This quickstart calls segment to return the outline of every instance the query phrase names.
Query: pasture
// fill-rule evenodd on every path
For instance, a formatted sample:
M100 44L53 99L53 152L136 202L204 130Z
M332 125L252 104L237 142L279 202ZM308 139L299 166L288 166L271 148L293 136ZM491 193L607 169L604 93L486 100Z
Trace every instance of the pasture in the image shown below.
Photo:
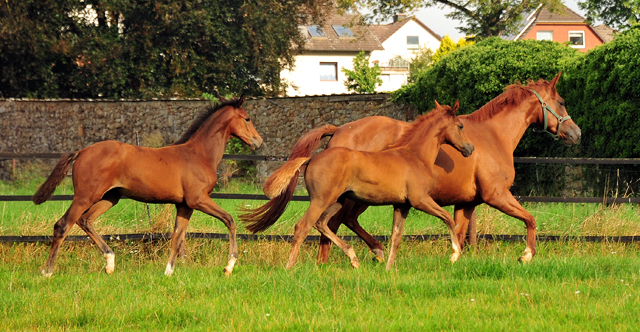
M63 244L53 278L42 278L40 272L48 254L48 244L0 244L0 330L83 330L92 329L177 330L471 330L635 330L640 320L640 300L636 289L640 273L639 244L566 242L538 242L538 254L529 265L516 262L524 247L525 242L480 241L476 248L467 248L457 263L449 264L450 244L446 239L430 241L406 241L401 244L394 269L390 272L372 261L373 255L361 241L352 242L362 264L359 270L352 269L343 253L333 247L329 265L315 265L317 243L304 243L299 263L292 271L284 270L291 244L281 241L239 241L240 258L232 276L226 278L222 272L228 253L228 241L188 239L187 256L179 259L174 276L169 278L163 275L170 248L169 242L110 242L116 254L116 273L107 276L103 271L104 261L97 247L89 242ZM536 218L540 235L640 235L640 223L635 205L606 206L594 204L525 204ZM174 214L173 206L151 205L151 224L144 204L128 200L123 200L96 222L96 230L102 234L172 231ZM29 202L1 202L0 235L51 235L53 223L68 209L69 202L53 202L37 206ZM508 234L526 234L523 223L482 205L477 212L479 233ZM406 223L405 234L443 234L447 231L442 221L412 210ZM361 224L373 234L389 235L390 231L391 207L369 208L362 217ZM271 234L292 234L294 225L305 211L308 202L292 202L281 221L267 231ZM226 232L224 224L201 213L195 213L188 228L190 232ZM42 178L0 184L0 195L31 195ZM264 202L219 200L221 207L237 218L239 206L256 206ZM223 192L254 193L260 188L233 181ZM55 194L72 194L70 183L65 181ZM71 234L83 234L76 226ZM341 234L350 234L349 230L341 229ZM246 233L241 225L238 233Z

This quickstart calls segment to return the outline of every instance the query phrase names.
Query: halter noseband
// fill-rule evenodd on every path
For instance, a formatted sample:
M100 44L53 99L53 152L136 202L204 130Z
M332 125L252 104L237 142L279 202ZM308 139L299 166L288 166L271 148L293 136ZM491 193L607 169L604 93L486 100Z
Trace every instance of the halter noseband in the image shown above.
M567 120L571 119L571 116L562 117L555 112L541 97L534 89L530 89L536 96L539 100L542 106L543 112L543 120L544 124L543 127L543 131L549 133L556 141L561 137L559 135L561 127L561 124ZM556 134L554 134L547 129L547 111L557 118L558 124Z

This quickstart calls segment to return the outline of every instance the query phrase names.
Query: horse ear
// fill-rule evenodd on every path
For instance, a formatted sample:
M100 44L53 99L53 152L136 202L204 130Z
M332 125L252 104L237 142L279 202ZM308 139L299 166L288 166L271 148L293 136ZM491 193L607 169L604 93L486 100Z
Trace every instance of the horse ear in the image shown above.
M551 81L550 84L552 87L552 91L555 92L556 92L556 84L557 84L562 73L563 72L559 72Z
M435 100L433 100L435 101L436 108L439 109L443 107L437 102L439 101Z
M454 103L453 112L452 110L453 115L457 115L456 114L459 108L459 100L456 100L455 105Z
M215 89L216 96L220 101L222 103L226 103L229 101L221 95L217 89Z
M238 101L237 106L237 108L241 107L245 101L246 99L245 95L243 94L242 94Z

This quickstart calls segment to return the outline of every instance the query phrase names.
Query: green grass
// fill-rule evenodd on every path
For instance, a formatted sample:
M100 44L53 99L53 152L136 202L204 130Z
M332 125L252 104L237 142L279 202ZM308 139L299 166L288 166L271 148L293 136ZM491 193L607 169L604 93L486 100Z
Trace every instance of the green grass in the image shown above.
M221 273L228 254L228 241L189 239L187 245L187 257L179 259L174 276L167 278L163 273L169 251L169 241L147 243L133 241L109 242L116 254L116 272L109 276L103 272L105 262L96 246L89 242L62 244L53 278L42 278L39 273L48 254L48 244L0 244L0 330L305 330L396 330L520 330L547 331L636 330L640 320L640 301L636 286L640 277L640 244L563 242L539 242L537 255L530 264L517 263L525 244L482 240L476 248L467 248L459 261L452 265L448 260L451 250L448 240L402 242L393 271L371 261L373 256L361 241L351 242L362 264L359 269L351 269L347 257L334 247L327 265L315 265L317 242L303 245L298 265L291 271L284 270L290 246L287 242L239 241L240 258L232 276L228 278ZM525 204L526 208L537 218L540 234L569 235L638 235L640 229L635 205ZM70 202L50 202L37 206L29 202L2 202L0 217L0 235L51 235L53 223L66 211ZM123 200L96 223L101 234L158 231L171 231L175 212L171 206L151 205L152 227L149 223L145 205L131 200ZM479 232L501 234L525 234L523 223L482 205L478 210ZM405 226L405 234L445 234L445 228L440 220L412 210ZM368 209L361 218L362 225L373 234L390 234L391 207L377 207ZM309 203L293 202L279 223L267 231L272 234L290 234ZM188 231L227 232L222 223L201 213L194 213ZM30 195L41 181L33 180L22 183L0 183L0 195ZM237 206L255 207L265 202L217 200L222 207L237 218ZM235 182L219 192L259 193L255 186ZM72 194L72 189L67 181L55 194Z
M637 245L595 243L542 243L533 263L522 265L515 260L522 249L520 244L482 241L477 251L467 251L456 265L448 263L449 247L445 240L429 242L405 242L401 248L395 269L390 272L371 261L372 256L361 243L355 243L356 250L363 262L360 269L352 269L343 255L333 249L330 264L318 266L314 263L316 244L305 244L299 264L291 272L284 269L289 244L282 242L240 242L242 254L233 275L227 279L222 273L227 246L225 241L190 240L188 256L179 262L175 275L168 279L162 273L168 250L166 242L150 243L113 243L116 254L116 272L110 276L101 272L104 263L95 247L87 243L66 243L58 261L56 274L50 279L41 278L38 271L46 258L47 246L40 244L0 244L0 330L89 330L98 329L169 330L183 329L192 330L397 330L517 330L548 331L635 330L640 322L640 299L637 292L639 254Z

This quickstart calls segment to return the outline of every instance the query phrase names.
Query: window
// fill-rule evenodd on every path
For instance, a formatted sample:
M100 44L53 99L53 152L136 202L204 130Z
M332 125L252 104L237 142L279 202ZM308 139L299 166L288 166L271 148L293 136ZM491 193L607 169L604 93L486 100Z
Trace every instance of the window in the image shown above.
M320 76L320 81L337 81L337 63L335 62L320 62L320 73L319 78Z
M544 40L553 41L553 31L537 31L537 40Z
M336 33L339 37L354 37L353 33L352 32L347 26L341 25L332 25L333 28Z
M407 49L419 49L419 36L407 36Z
M307 27L307 29L309 33L312 37L326 37L326 35L323 30L319 25L310 25L312 26Z
M571 47L576 48L585 48L585 44L584 31L569 31L569 40Z

